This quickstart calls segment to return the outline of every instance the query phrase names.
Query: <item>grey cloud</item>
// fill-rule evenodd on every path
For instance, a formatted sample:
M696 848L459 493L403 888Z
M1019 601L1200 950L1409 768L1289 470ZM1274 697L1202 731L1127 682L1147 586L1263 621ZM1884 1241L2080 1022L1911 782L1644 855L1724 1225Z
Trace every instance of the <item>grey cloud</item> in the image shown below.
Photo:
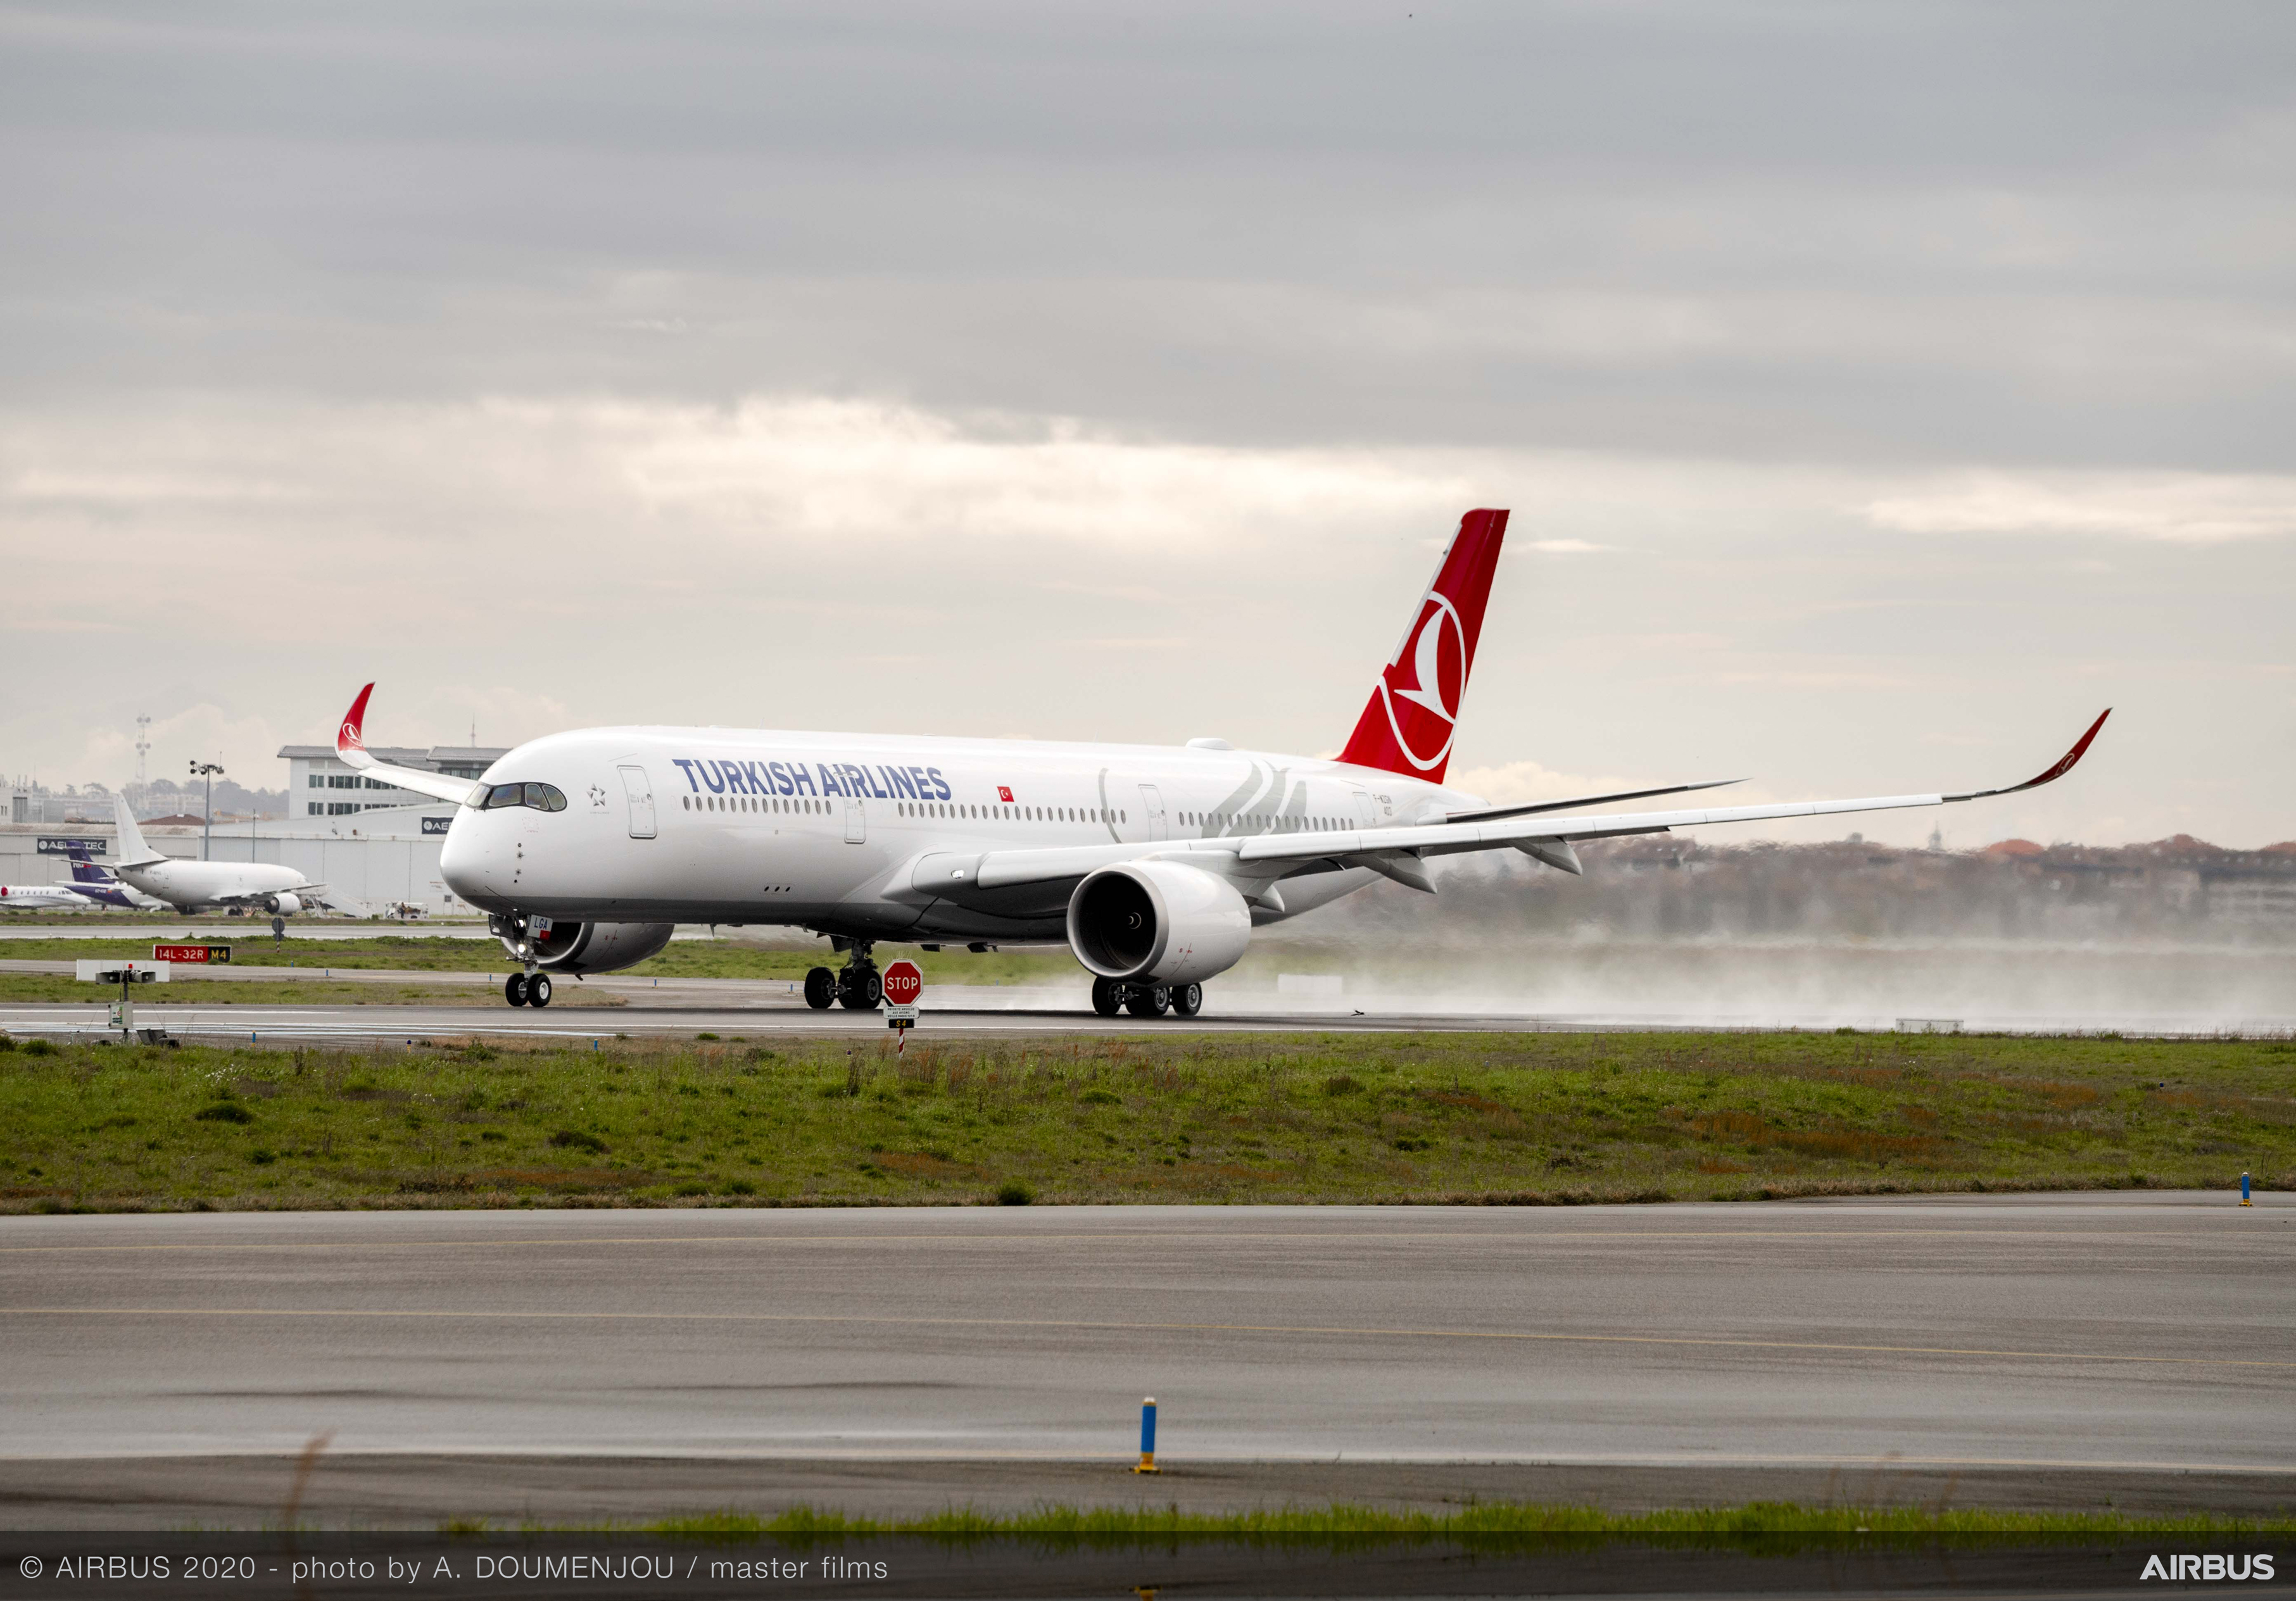
M1463 760L1656 779L1752 769L1777 792L1936 783L1942 733L1980 769L2113 699L2125 708L2083 789L2003 812L2002 831L2157 830L2202 816L2251 844L2283 836L2296 715L2287 668L2289 403L2296 366L2296 23L2284 4L1613 4L307 6L159 4L0 7L0 542L45 634L0 637L0 666L46 689L0 717L0 763L80 751L84 723L216 703L214 727L325 727L344 685L384 674L409 739L455 732L476 698L509 738L564 715L994 728L1022 706L1038 732L1330 746L1461 500L1514 504L1519 530L1463 733ZM115 613L89 598L84 554L131 541L179 605L246 640L182 682L180 638L116 642ZM729 418L842 401L883 410L814 463L734 437ZM1106 448L1062 455L1020 447L1077 435ZM260 662L266 645L296 652L295 684Z
M2254 469L2286 461L2279 430L2259 420L2296 365L2284 184L2296 147L2285 14L2271 6L1436 5L1406 19L1399 6L411 7L356 13L271 6L9 12L0 99L15 251L4 323L17 388L130 374L152 382L436 393L574 385L712 396L791 389L906 395L937 406L1074 413L1193 437L1450 441L1751 452L1771 457L2143 462Z

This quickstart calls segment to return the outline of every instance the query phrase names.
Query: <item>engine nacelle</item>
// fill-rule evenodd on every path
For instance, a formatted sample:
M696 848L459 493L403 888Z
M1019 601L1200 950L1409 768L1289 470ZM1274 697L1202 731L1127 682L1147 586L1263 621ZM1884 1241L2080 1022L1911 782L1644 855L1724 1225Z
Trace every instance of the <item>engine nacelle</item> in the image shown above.
M269 913L279 916L293 916L302 909L303 903L299 897L292 893L283 892L267 897L264 903L265 910Z
M1151 861L1115 864L1087 876L1072 894L1066 916L1069 942L1082 964L1102 977L1162 984L1198 983L1234 966L1248 950L1251 931L1250 910L1233 885L1214 874L1175 862Z
M665 923L605 923L558 921L531 942L537 963L546 971L571 975L610 972L633 966L660 952L671 941L675 925ZM516 939L497 927L505 948L514 958L520 954Z

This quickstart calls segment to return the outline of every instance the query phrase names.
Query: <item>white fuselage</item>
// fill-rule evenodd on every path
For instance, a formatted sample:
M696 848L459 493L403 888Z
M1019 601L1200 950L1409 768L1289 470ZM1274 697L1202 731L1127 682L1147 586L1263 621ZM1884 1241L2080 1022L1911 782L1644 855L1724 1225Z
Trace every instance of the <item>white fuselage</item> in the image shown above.
M93 903L65 886L0 885L0 911L33 911L53 910L83 911L91 909Z
M860 939L1057 941L1063 937L1067 887L1035 884L1002 892L938 889L923 859L1095 845L1123 848L1325 829L1381 828L1437 819L1475 800L1410 778L1328 761L1237 750L681 728L626 728L573 731L524 744L492 765L488 782L549 784L566 798L562 812L511 805L458 810L441 851L441 872L452 891L483 910L594 921L794 925ZM1279 908L1254 908L1255 924L1298 914L1375 880L1371 870L1335 866L1284 878Z
M308 878L297 870L278 864L172 861L113 869L115 876L135 889L187 912L207 905L259 903L266 897L309 888Z

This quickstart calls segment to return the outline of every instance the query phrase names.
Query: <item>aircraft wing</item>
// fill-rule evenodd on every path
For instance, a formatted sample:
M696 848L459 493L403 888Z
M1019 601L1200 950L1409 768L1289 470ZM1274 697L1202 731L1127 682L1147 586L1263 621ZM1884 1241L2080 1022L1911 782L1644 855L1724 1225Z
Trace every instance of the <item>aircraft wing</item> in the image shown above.
M1188 861L1236 876L1273 879L1314 861L1372 869L1414 887L1432 890L1420 861L1428 856L1512 847L1573 874L1580 870L1572 843L1581 840L1663 832L1686 827L1935 806L2020 792L2054 781L2079 763L2111 713L2108 707L2059 761L2030 780L1997 788L1954 794L1922 794L1658 812L1509 816L1485 821L1138 844L988 853L975 861L932 855L920 863L914 886L919 890L960 888L964 879L981 891L1077 877L1117 862L1149 857Z
M327 886L320 883L308 883L279 889L204 897L214 903L225 905L255 905L282 894L291 894L299 898L312 898Z
M381 763L369 754L363 744L363 720L374 684L371 682L361 690L339 726L336 745L338 757L349 766L411 791L462 805L478 806L490 788L485 783L424 770L411 769Z

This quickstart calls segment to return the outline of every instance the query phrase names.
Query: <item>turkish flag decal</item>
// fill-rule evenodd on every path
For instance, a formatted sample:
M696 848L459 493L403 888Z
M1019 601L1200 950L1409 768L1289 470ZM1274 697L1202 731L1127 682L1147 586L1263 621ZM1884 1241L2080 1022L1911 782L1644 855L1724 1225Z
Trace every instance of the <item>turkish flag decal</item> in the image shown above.
M1012 790L1009 787L999 785L997 790L1001 802L1011 805L1013 801L1013 795Z

